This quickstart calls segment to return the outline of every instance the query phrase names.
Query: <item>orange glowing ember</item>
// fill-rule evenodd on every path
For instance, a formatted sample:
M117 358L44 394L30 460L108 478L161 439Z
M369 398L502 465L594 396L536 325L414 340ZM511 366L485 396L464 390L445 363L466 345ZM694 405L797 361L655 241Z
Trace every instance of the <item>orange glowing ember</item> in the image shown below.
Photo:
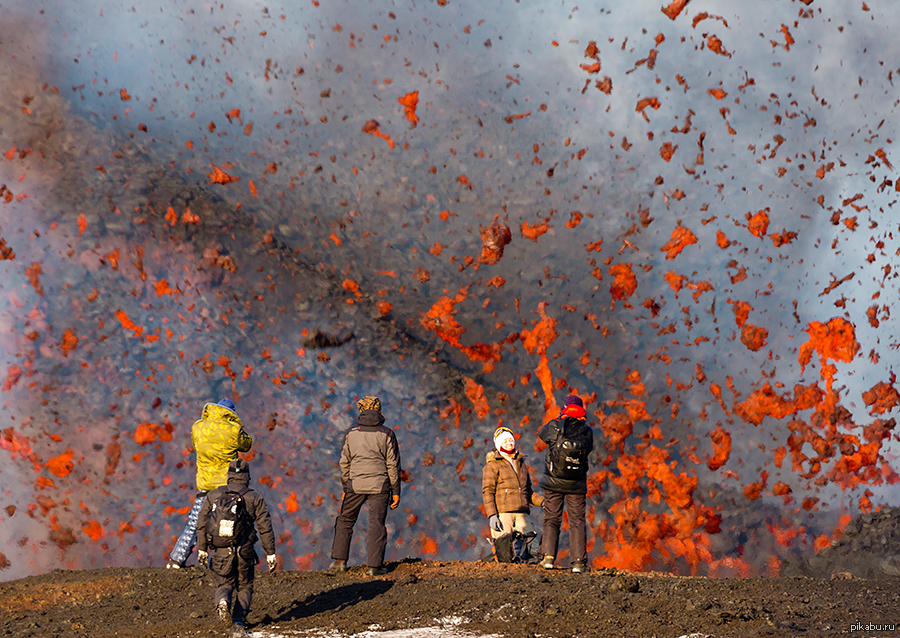
M211 171L208 175L210 183L226 185L240 180L240 177L233 176L226 173L219 167L213 166Z
M82 529L83 533L94 541L99 541L104 532L103 527L96 520L89 520Z
M727 57L731 57L731 53L726 50L722 42L718 37L714 35L710 35L707 40L706 45L708 49L720 55Z
M688 229L679 224L672 232L670 240L661 247L661 251L666 253L666 259L670 260L678 256L687 246L698 243L697 237Z
M767 232L769 224L768 209L763 209L754 214L748 212L745 217L748 221L748 230L755 236L761 238L765 236Z
M645 110L648 106L656 110L660 108L660 103L657 97L649 97L640 99L637 104L635 110L641 114L645 121L649 122L649 118L646 113Z
M61 454L57 456L49 458L46 467L51 473L59 477L65 477L69 475L75 466L72 460L75 451L70 448Z
M505 246L511 242L512 236L508 225L500 221L499 214L494 217L493 222L487 227L479 227L482 244L482 250L478 260L479 264L495 264L502 258Z
M420 319L421 325L428 330L432 331L445 342L457 348L473 361L482 361L486 372L492 371L494 363L500 361L501 355L501 344L489 344L477 343L472 346L463 345L459 340L467 330L454 318L456 311L455 306L467 299L469 286L461 289L455 298L444 296L435 303L428 312L424 313ZM507 340L515 340L518 336L511 336Z
M614 264L610 266L609 271L614 280L610 288L610 292L614 300L618 299L625 300L632 296L636 292L637 282L630 263Z
M823 368L829 359L837 361L851 362L858 352L861 345L855 339L855 330L853 324L841 317L834 317L825 324L818 322L811 322L806 332L810 335L809 340L801 347L798 359L804 367L810 363L813 351L818 352Z
M158 281L154 284L154 288L157 296L163 296L167 294L177 294L179 291L176 289L170 288L167 280L164 278Z
M662 7L661 10L664 14L672 20L676 19L690 1L691 0L672 0L672 2L667 6Z
M60 349L67 358L69 352L73 351L78 346L79 340L77 335L72 329L67 329L63 335L60 345Z
M348 279L343 281L342 285L344 289L355 294L358 298L362 296L359 290L358 283L352 280Z
M717 470L727 463L731 454L732 442L730 433L722 427L720 422L715 429L710 434L714 452L707 462L709 469L714 471Z
M549 220L545 220L540 223L535 225L532 225L527 222L522 222L520 229L523 236L533 241L537 241L537 238L549 231Z
M897 390L893 387L893 377L890 383L880 382L862 394L866 406L870 409L870 415L883 414L892 410L900 403L900 395Z
M372 119L367 121L362 128L362 132L384 139L389 144L389 148L393 149L396 143L387 135L381 132L379 124L376 120Z
M529 352L539 354L540 360L535 372L541 383L545 396L545 418L551 415L555 416L559 409L554 396L553 389L552 376L549 365L549 361L546 351L559 335L555 328L557 321L546 314L547 302L540 302L538 308L540 319L530 331L524 329L521 333L521 338L525 349Z
M411 121L413 127L415 127L419 119L416 114L416 109L418 102L419 91L414 91L409 93L408 93L398 99L398 101L404 108L404 113L408 121Z
M753 325L749 323L745 323L741 329L741 334L740 338L742 343L751 351L758 351L766 345L766 340L768 337L768 331L764 328Z
M150 422L143 422L138 425L133 434L134 441L142 446L159 441L171 441L173 428L167 421L163 426Z
M134 331L135 336L141 336L143 332L143 327L138 326L133 323L131 319L127 316L125 312L120 309L115 313L121 324L123 328Z
M479 419L483 420L489 413L490 409L484 394L484 388L471 379L467 377L465 379L465 394L473 404L475 408L475 412Z
M748 319L749 313L753 308L751 305L743 301L732 302L732 310L735 316L735 320L739 328L742 327Z

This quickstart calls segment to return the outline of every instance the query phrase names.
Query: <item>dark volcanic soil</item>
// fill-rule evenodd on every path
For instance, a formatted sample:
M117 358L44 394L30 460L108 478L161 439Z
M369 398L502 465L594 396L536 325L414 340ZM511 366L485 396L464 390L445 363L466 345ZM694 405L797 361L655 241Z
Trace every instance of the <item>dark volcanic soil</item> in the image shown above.
M897 631L853 631L854 623L900 626L900 579L863 580L842 575L827 579L789 578L707 579L601 570L580 575L561 569L546 571L538 567L480 562L444 562L409 559L389 565L389 574L370 579L359 566L342 575L311 571L259 573L249 629L278 631L329 628L352 634L377 625L384 630L429 626L433 619L457 616L469 619L465 630L509 636L567 636L676 637L694 633L712 637L879 636L898 635ZM182 570L155 568L60 571L0 584L0 636L128 637L230 636L212 613L213 584L209 572L195 567Z

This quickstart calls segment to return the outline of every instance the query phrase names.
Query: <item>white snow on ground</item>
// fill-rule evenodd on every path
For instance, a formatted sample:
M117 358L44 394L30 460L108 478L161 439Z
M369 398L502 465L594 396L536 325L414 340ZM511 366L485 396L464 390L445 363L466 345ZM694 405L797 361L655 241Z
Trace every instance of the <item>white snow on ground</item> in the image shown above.
M467 620L459 617L447 617L436 621L434 626L386 631L381 631L378 625L371 625L368 631L351 635L337 631L325 629L318 629L303 631L281 630L276 626L271 629L250 632L251 638L500 638L495 634L475 634L457 628Z
M457 628L461 624L466 622L464 618L450 617L438 620L434 626L386 631L380 631L378 625L372 625L368 631L351 635L332 630L318 629L303 631L279 630L277 626L270 630L253 631L249 633L252 638L501 638L496 634L479 634L463 631ZM678 638L715 638L713 635L693 633L679 636Z

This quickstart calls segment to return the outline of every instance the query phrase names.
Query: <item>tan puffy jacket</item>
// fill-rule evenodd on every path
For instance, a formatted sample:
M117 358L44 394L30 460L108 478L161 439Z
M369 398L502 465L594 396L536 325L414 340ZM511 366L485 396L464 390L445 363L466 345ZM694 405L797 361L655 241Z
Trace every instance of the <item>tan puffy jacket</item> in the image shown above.
M499 452L493 450L487 453L483 474L482 487L485 515L489 517L497 513L528 512L531 505L542 506L543 497L533 492L529 471L524 455L517 451L513 458L516 468L514 469L511 462L501 456Z

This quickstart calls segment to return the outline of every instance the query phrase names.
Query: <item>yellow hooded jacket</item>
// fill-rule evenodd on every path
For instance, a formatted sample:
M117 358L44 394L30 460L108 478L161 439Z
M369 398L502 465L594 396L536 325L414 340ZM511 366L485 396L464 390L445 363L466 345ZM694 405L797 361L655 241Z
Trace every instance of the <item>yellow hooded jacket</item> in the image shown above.
M242 423L236 413L221 405L209 403L205 405L200 419L193 424L191 438L197 457L196 483L198 491L210 491L227 483L228 464L238 458L238 452L248 452L252 445L252 438L244 431Z

